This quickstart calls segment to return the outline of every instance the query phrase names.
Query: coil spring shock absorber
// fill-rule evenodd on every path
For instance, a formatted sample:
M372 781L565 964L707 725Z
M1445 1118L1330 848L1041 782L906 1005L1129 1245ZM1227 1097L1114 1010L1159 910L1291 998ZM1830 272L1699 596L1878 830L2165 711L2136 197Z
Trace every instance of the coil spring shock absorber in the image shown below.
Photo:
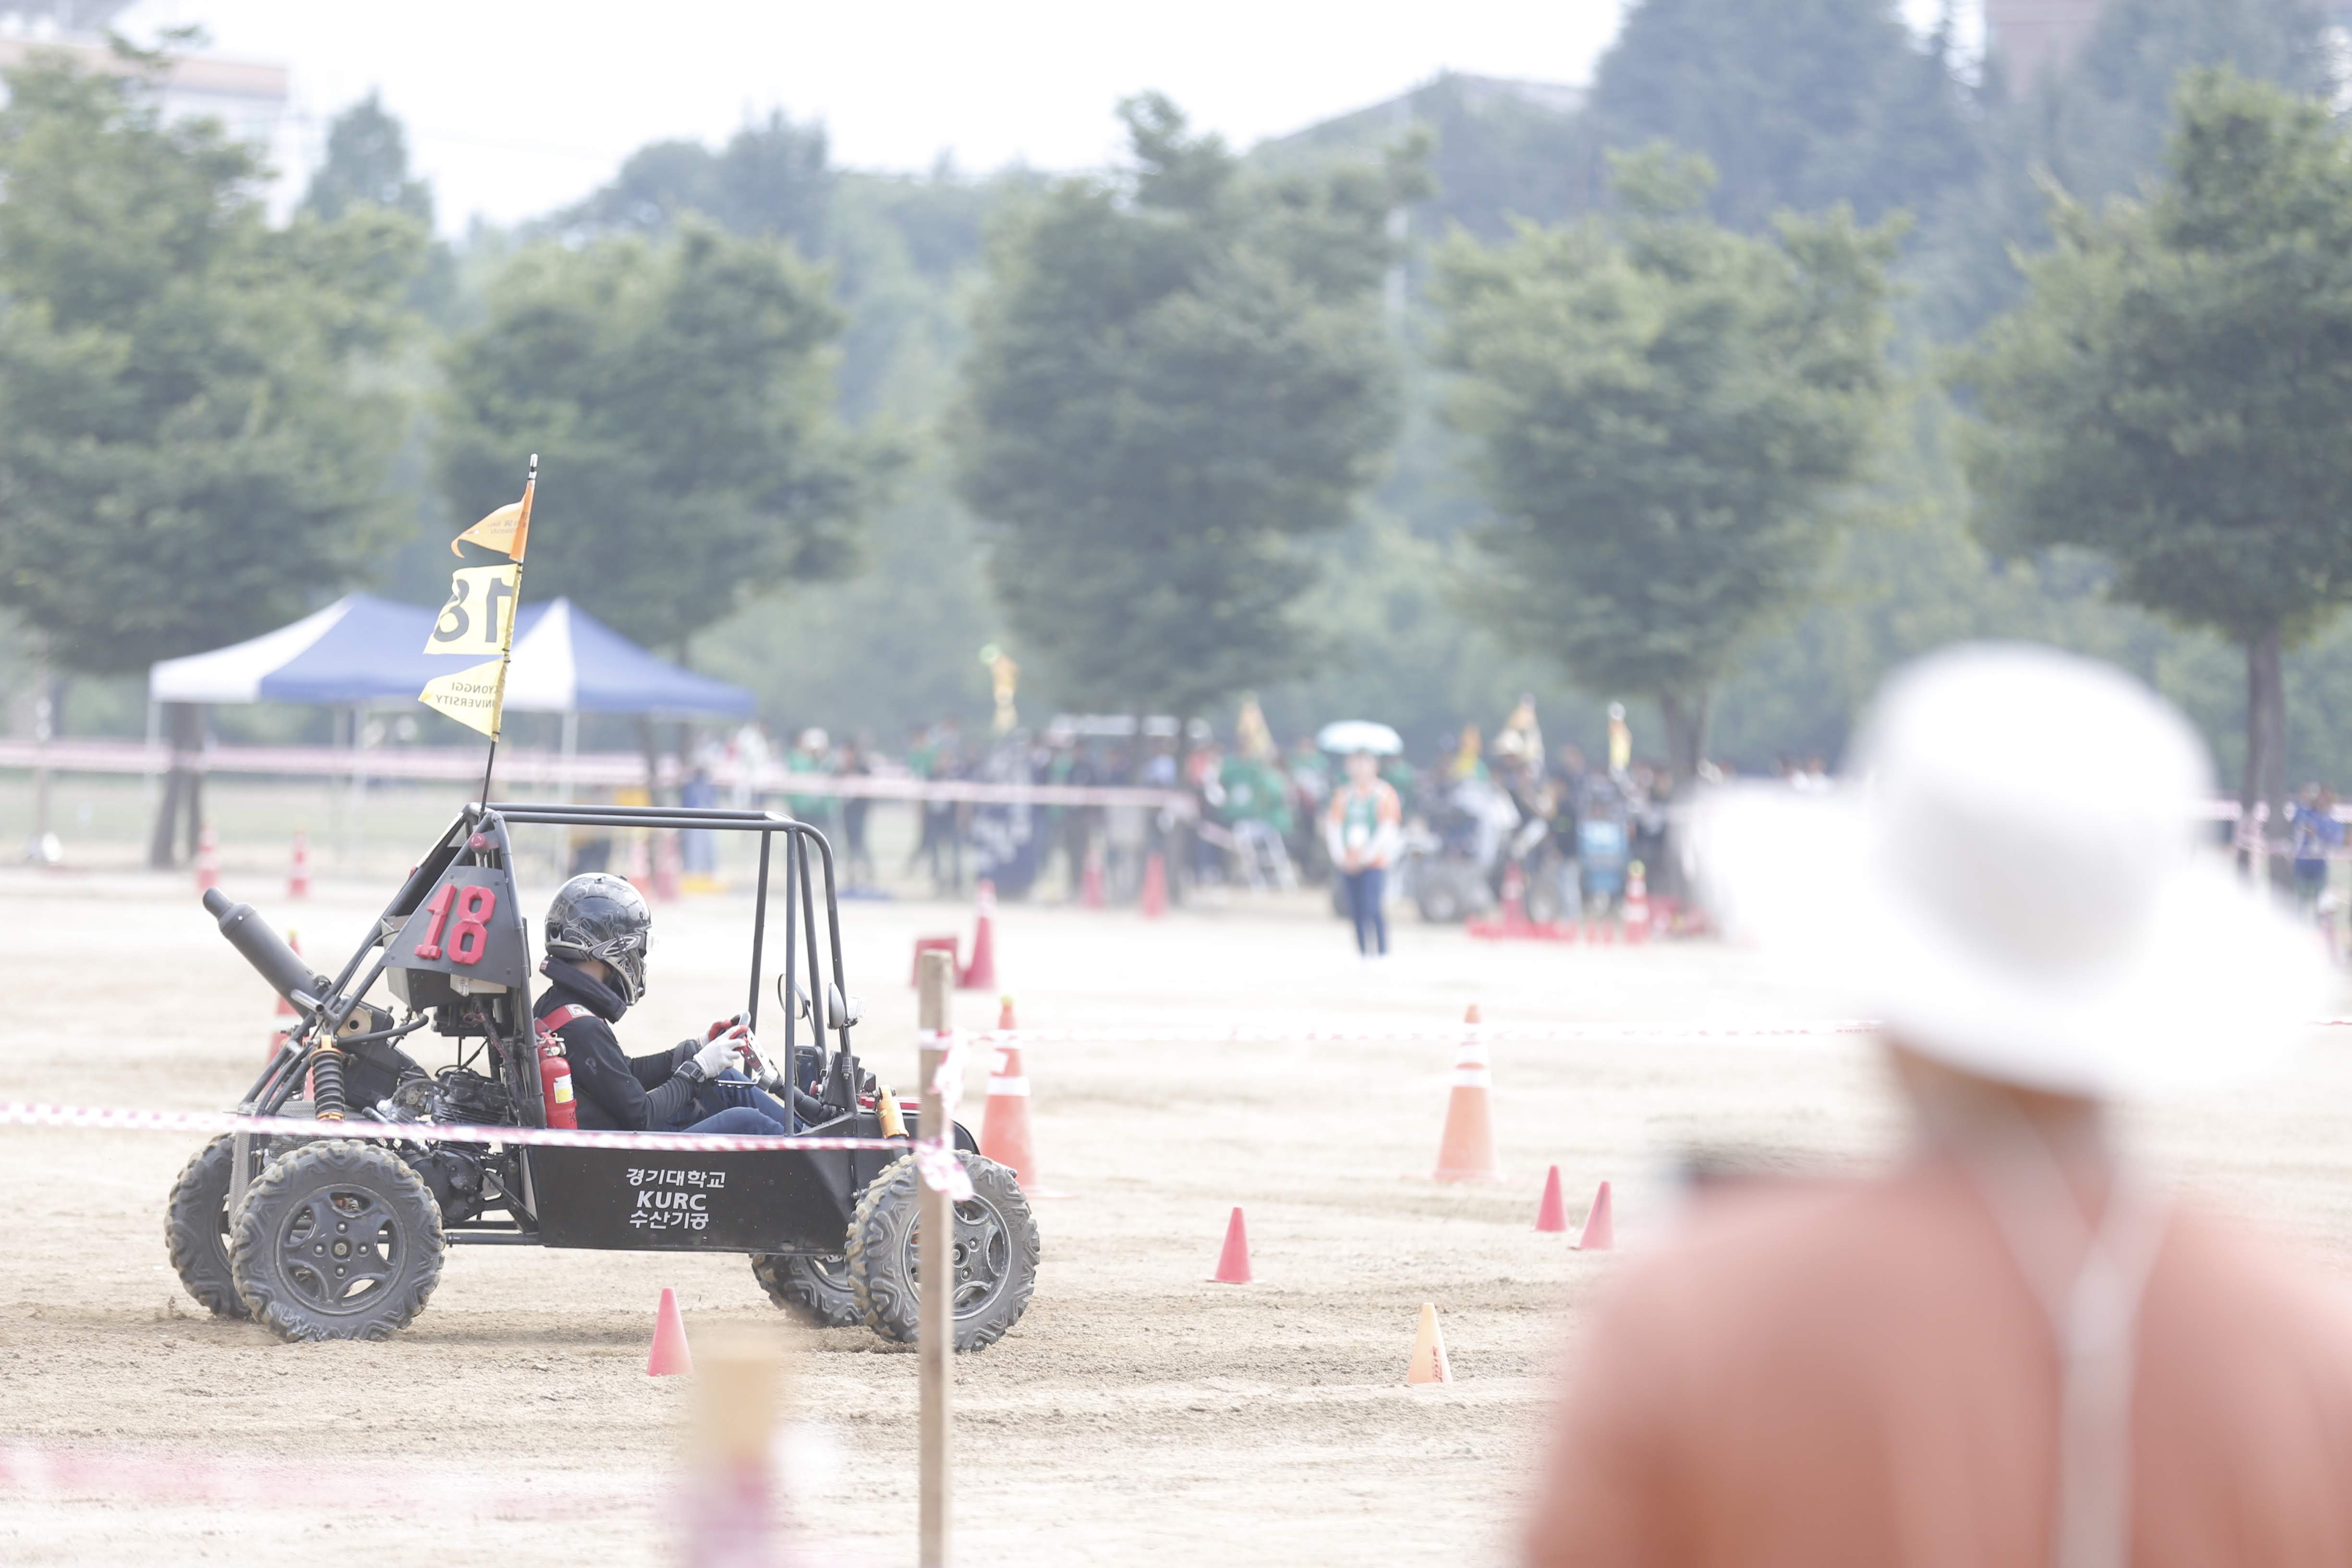
M310 1068L310 1082L315 1116L318 1120L341 1121L345 1119L346 1107L344 1095L342 1054L337 1046L323 1043L314 1054Z

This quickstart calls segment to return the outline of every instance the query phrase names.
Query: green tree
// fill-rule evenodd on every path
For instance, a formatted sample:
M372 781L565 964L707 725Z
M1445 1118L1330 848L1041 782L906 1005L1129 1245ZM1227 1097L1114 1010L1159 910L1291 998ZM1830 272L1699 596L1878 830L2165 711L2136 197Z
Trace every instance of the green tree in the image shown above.
M809 258L822 253L836 176L829 165L827 139L822 127L795 125L779 111L772 111L766 121L744 125L718 151L687 140L649 143L626 159L612 182L551 220L553 226L572 234L665 233L688 214L698 214L740 235L790 239Z
M378 95L373 92L335 118L330 126L324 163L313 174L302 203L302 210L328 220L338 218L356 204L368 204L412 216L429 229L435 214L430 188L424 181L411 177L404 130L400 121L383 108Z
M485 323L452 342L445 360L449 391L437 438L436 468L454 510L467 521L513 497L517 453L540 451L545 473L530 565L533 595L568 595L628 637L679 649L761 587L835 577L852 567L859 520L888 454L845 433L833 414L830 348L841 327L818 275L776 243L738 238L691 220L668 240L605 239L575 249L548 243L519 252L489 289Z
M1607 144L1629 148L1662 139L1706 157L1721 176L1709 199L1716 216L1736 228L1761 231L1781 209L1819 210L1843 200L1870 220L1898 208L1916 209L1974 174L1978 153L1964 90L1951 64L1949 27L1939 28L1924 50L1914 41L1893 0L1643 0L1632 8L1597 70L1590 111Z
M1292 609L1315 574L1299 542L1339 526L1372 477L1395 428L1393 362L1379 313L1389 213L1419 192L1412 164L1354 165L1286 175L1254 175L1214 137L1194 137L1167 100L1150 95L1122 105L1135 163L1119 177L1062 180L996 236L955 431L961 496L992 528L991 575L1025 657L1042 657L1069 698L1094 705L1199 712L1221 695L1300 669L1313 647Z
M1918 293L1909 312L1939 340L1963 340L2017 300L2023 279L2012 257L2018 250L2041 251L2052 244L2043 185L2053 183L2079 201L2094 204L2136 192L2158 169L2179 79L2185 71L2219 65L2311 95L2325 95L2333 81L2333 54L2322 8L2307 0L2108 0L2090 35L2065 69L2014 92L1992 60L1980 97L1981 175L1928 208L1907 272Z
M51 657L73 670L110 674L268 629L315 606L320 594L362 572L397 522L383 480L404 422L399 402L369 373L402 326L397 303L421 253L425 236L415 220L374 207L273 231L264 224L255 151L226 140L216 122L163 123L143 82L83 74L39 57L6 76L9 102L0 117L0 601L45 636Z
M1898 241L1896 222L1862 229L1843 208L1822 219L1780 218L1771 239L1738 236L1704 216L1710 172L1702 159L1660 148L1615 159L1616 218L1522 232L1500 247L1457 238L1442 257L1436 295L1446 323L1441 359L1457 374L1451 416L1476 442L1475 470L1496 516L1471 532L1486 566L1472 584L1477 610L1517 646L1550 655L1584 689L1654 699L1666 723L1671 766L1688 780L1706 750L1711 693L1758 635L1807 600L1840 530L1839 492L1856 478L1872 448L1885 389L1885 274Z
M1958 374L1984 416L1966 453L1982 533L1999 550L2086 547L2112 563L2114 595L2188 626L2212 627L2244 648L2247 681L2244 805L2267 802L2277 823L2285 788L2283 650L2315 635L2352 594L2352 450L2343 434L2352 424L2352 147L2321 104L2222 70L2185 82L2162 184L2144 202L2116 200L2099 214L2060 195L2052 203L2058 248L2028 263L2025 302L1990 326Z

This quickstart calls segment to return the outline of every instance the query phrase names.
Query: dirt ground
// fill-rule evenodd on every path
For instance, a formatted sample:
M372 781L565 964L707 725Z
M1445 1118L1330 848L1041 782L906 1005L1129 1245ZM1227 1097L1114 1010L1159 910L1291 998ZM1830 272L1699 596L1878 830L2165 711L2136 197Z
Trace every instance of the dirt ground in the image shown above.
M964 1563L1226 1563L1509 1562L1560 1356L1625 1251L1583 1255L1530 1227L1546 1166L1561 1166L1575 1218L1599 1179L1614 1183L1620 1243L1637 1249L1671 1226L1676 1152L1726 1144L1794 1164L1851 1163L1880 1156L1901 1133L1866 1040L1853 1037L1727 1042L1496 1043L1492 1053L1506 1184L1469 1190L1430 1183L1453 1048L1448 1043L1148 1045L1138 1030L1249 1022L1448 1031L1474 1001L1496 1026L1617 1018L1761 1022L1814 1014L1755 957L1711 943L1598 949L1477 942L1404 919L1386 964L1360 965L1338 925L1305 897L1189 910L1152 925L1129 913L1007 906L998 926L1001 973L1029 1027L1088 1031L1089 1043L1033 1047L1027 1064L1045 1177L1076 1196L1038 1205L1046 1251L1034 1307L1002 1344L956 1363L956 1555ZM292 1347L195 1308L163 1261L162 1200L196 1139L0 1127L0 1443L94 1447L137 1467L176 1455L249 1470L287 1495L232 1508L137 1489L60 1498L0 1491L0 1557L13 1563L289 1561L296 1552L362 1550L391 1533L440 1561L625 1564L671 1561L683 1485L677 1469L679 1384L642 1373L656 1295L675 1285L692 1331L778 1321L740 1258L457 1249L426 1312L393 1343ZM257 1067L272 1012L266 990L204 919L182 878L4 873L0 1098L222 1110ZM2318 1038L2288 1081L2147 1111L2147 1139L2195 1189L2310 1244L2331 1269L2352 1277L2352 1041ZM795 1421L781 1461L793 1511L822 1562L908 1563L915 1546L915 1359L859 1330L793 1333ZM649 1049L741 1005L748 900L720 895L661 909L648 1000L623 1037ZM863 1050L887 1079L912 1079L911 939L969 926L964 909L866 902L843 911ZM348 951L383 889L329 882L296 910L260 876L229 882L320 954ZM1433 1392L1402 1385L1416 1310L1437 1304L1458 1383ZM1229 1208L1246 1207L1258 1283L1208 1284ZM964 996L960 1022L993 1022L993 998Z

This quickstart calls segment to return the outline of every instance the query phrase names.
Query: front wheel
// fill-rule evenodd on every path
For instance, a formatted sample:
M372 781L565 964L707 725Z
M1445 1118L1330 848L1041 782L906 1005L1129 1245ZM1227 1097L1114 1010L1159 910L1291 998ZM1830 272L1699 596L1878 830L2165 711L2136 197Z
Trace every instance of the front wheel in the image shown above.
M354 1140L330 1139L304 1144L273 1162L250 1186L234 1221L230 1254L236 1289L253 1315L286 1341L383 1340L405 1326L421 1311L437 1282L445 1247L438 1204L416 1173L389 1151Z
M1033 1215L1011 1169L977 1154L959 1154L974 1188L973 1198L954 1205L952 1318L955 1351L977 1351L995 1342L1023 1314L1033 1292L1042 1245ZM920 1183L911 1158L901 1158L881 1173L861 1196L849 1232L848 1273L865 1322L886 1340L912 1343L919 1336L918 1199Z
M751 1265L756 1279L774 1304L800 1321L819 1327L851 1327L863 1321L863 1310L857 1300L845 1257L823 1258L797 1255L753 1255Z
M212 1141L193 1156L173 1185L167 1208L166 1239L168 1258L188 1293L214 1315L241 1320L250 1315L235 1285L230 1261L228 1197L234 1167L234 1139L226 1135Z

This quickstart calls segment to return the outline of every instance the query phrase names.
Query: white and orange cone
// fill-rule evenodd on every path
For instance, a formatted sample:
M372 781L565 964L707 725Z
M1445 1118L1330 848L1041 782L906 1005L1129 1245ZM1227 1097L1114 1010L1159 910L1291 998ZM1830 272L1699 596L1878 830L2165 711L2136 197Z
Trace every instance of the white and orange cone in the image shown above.
M1600 1184L1576 1247L1577 1250L1608 1250L1613 1246L1613 1221L1611 1184L1604 1179Z
M208 824L200 829L194 863L194 872L197 889L201 893L217 888L219 881L219 866L216 837L212 827Z
M982 1156L1013 1170L1026 1197L1042 1198L1067 1195L1045 1189L1040 1176L1029 1114L1030 1087L1019 1045L1003 1044L994 1047L981 1138ZM1013 997L1002 997L998 1029L1008 1031L1017 1028Z
M970 961L958 978L958 988L967 990L987 990L996 987L996 978L993 953L992 927L996 906L995 891L992 880L983 879L978 882L976 903L976 927Z
M1466 1009L1465 1032L1455 1064L1434 1179L1443 1182L1493 1181L1504 1178L1496 1144L1491 1112L1491 1077L1486 1044L1481 1035L1479 1007L1475 1003Z
M655 1332L648 1353L646 1374L652 1376L691 1374L693 1368L691 1352L674 1289L665 1286L659 1298Z
M310 891L310 847L305 828L298 826L294 835L288 895L290 900L306 900Z

